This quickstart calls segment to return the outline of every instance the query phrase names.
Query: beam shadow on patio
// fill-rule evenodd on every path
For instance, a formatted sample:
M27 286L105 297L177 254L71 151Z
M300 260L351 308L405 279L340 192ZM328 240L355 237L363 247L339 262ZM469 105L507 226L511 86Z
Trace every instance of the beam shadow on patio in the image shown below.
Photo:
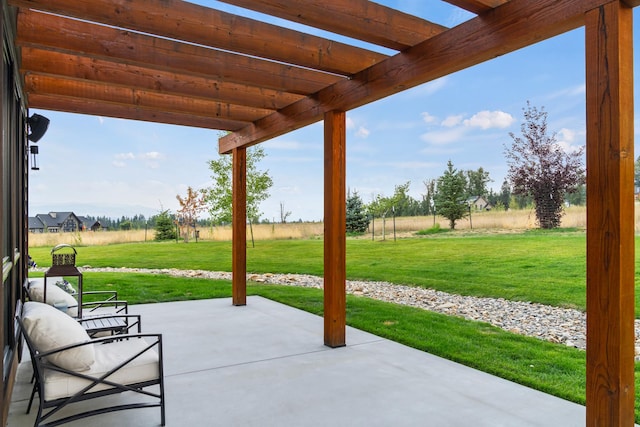
M331 349L322 344L323 318L259 297L249 297L247 306L233 307L230 299L202 300L131 306L130 312L143 315L143 331L163 333L167 408L167 426L235 426L440 426L585 426L585 407L560 399L352 328L347 328L347 347ZM10 410L9 425L13 427L32 426L36 407L30 415L24 415L30 391L31 366L27 359L20 366ZM143 409L103 415L67 425L116 426L156 426L160 421L157 409ZM127 398L127 394L108 397L116 402Z

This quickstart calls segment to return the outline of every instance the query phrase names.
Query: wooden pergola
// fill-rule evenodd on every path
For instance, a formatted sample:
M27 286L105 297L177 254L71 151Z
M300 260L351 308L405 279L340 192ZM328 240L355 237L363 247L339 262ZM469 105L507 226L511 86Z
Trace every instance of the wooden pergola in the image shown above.
M585 26L587 115L587 425L632 426L634 418L634 125L632 51L632 8L640 5L640 0L444 0L478 15L452 29L366 0L222 0L235 5L386 48L367 49L178 0L6 0L17 12L14 44L20 48L19 68L29 108L98 115L231 131L219 141L219 153L233 154L233 304L246 304L246 148L324 119L325 139L325 323L324 342L331 347L345 346L345 112L579 27Z

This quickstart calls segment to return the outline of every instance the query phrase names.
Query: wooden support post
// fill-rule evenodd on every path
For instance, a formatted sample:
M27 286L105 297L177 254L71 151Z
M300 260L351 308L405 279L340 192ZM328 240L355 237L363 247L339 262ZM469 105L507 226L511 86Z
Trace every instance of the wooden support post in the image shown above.
M346 345L346 194L346 113L341 111L329 111L324 117L324 216L324 344L330 347L340 347Z
M233 305L246 305L246 194L246 148L235 148L232 152L233 159L232 170L232 190L233 194L232 207L232 300Z
M613 2L586 13L587 177L587 351L586 410L587 426L634 426L634 146L632 9L619 2Z

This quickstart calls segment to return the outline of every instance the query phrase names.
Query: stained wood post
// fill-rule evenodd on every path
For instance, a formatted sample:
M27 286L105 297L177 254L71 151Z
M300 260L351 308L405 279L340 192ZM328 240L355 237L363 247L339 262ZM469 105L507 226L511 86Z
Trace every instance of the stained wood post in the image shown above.
M632 9L618 2L613 2L586 13L587 176L587 355L586 408L587 426L632 426L634 422L634 192L634 137Z
M341 111L329 111L324 116L324 344L330 347L338 347L346 345L346 193L346 113Z
M246 194L246 147L233 149L232 154L233 158L232 169L232 190L233 196L232 205L232 301L233 305L246 305Z

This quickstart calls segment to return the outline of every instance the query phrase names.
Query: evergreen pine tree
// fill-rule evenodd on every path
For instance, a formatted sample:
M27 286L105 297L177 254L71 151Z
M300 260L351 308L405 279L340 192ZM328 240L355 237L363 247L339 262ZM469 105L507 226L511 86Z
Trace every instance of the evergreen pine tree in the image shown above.
M155 240L159 241L176 239L176 233L175 226L173 220L169 214L168 210L164 210L156 217L155 234Z
M366 231L369 224L369 220L365 211L363 202L355 190L352 194L348 195L346 206L346 228L347 232L362 233Z
M453 167L450 159L447 164L447 168L442 176L437 179L437 191L435 199L436 211L449 220L450 228L454 229L457 220L464 218L468 215L468 206L465 202L466 192L466 180L464 174Z

